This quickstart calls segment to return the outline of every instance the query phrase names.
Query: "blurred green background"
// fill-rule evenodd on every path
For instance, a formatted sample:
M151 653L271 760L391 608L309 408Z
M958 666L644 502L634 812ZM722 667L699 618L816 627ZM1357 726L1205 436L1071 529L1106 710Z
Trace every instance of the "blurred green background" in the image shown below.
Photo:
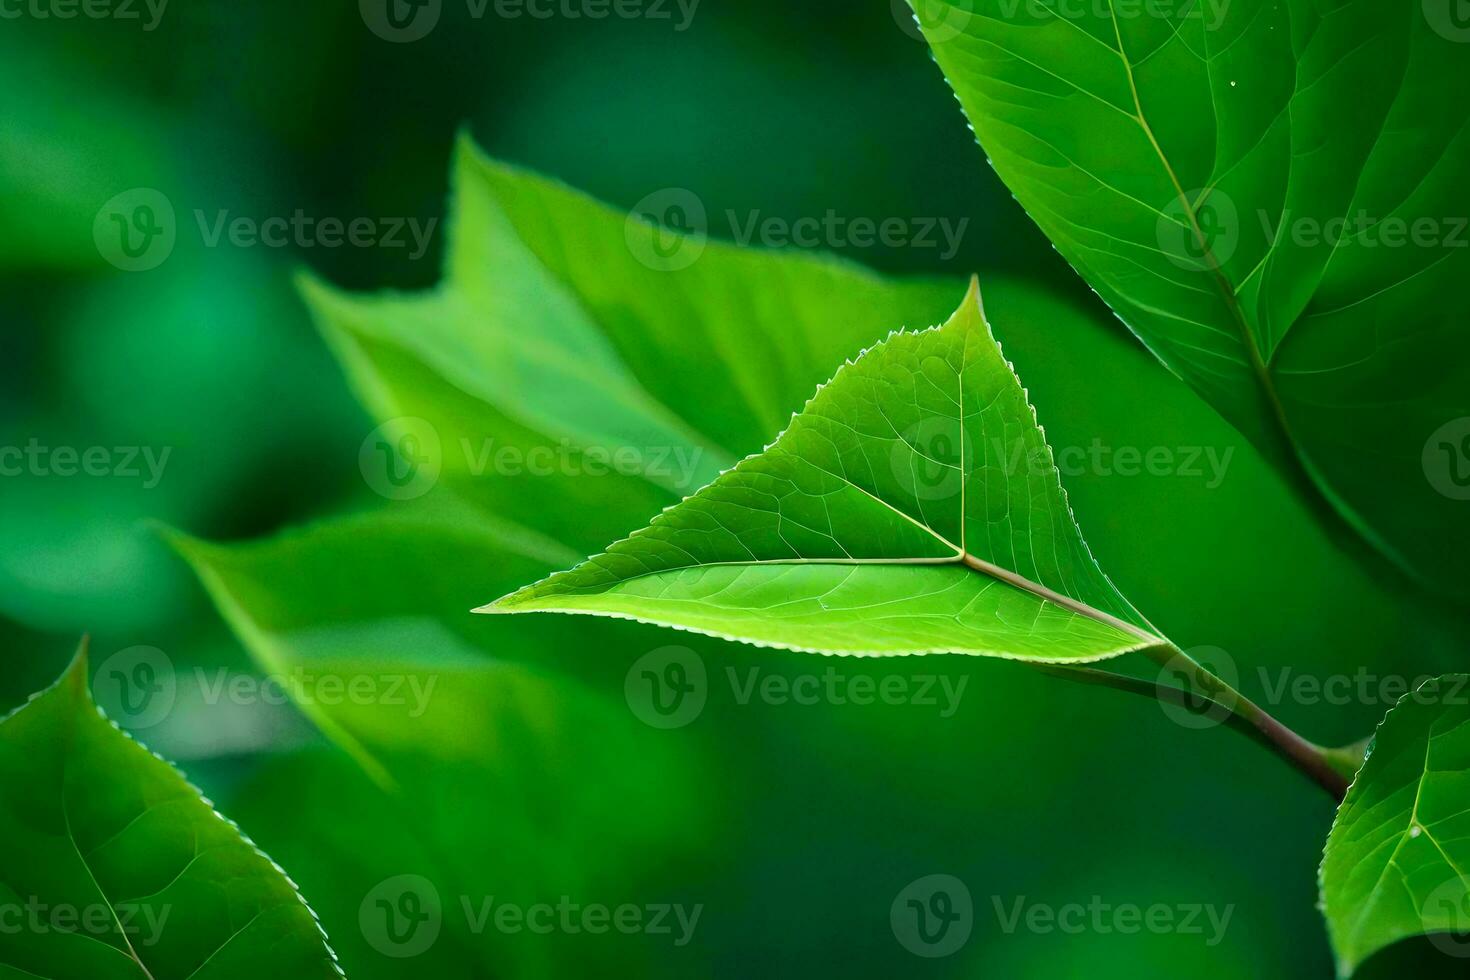
M462 126L493 156L555 176L622 209L667 186L692 189L714 214L970 219L956 255L918 248L837 248L883 272L1011 277L1058 298L1031 322L995 325L1056 443L1234 449L1225 480L1081 473L1067 481L1079 519L1102 563L1138 607L1183 645L1224 649L1255 696L1262 676L1415 675L1464 666L1463 625L1336 552L1243 441L1151 360L1071 272L990 171L901 4L703 0L688 21L672 2L668 18L474 17L452 0L427 38L392 44L369 31L355 4L198 1L167 6L159 22L25 16L0 22L0 266L4 302L0 445L168 448L162 479L24 474L0 478L0 615L10 655L0 688L6 708L53 680L85 631L99 660L140 643L165 651L175 664L259 673L153 521L214 541L258 538L321 516L378 504L358 471L358 449L375 423L358 407L291 285L301 267L348 289L425 288L439 279L450 152ZM625 761L697 787L678 847L621 855L629 877L606 876L582 901L666 900L706 906L691 944L639 943L637 976L1329 977L1331 957L1315 904L1315 871L1332 810L1317 789L1235 735L1182 727L1152 703L1044 678L1014 664L937 658L922 668L967 684L952 718L915 706L717 704L689 729L640 735L669 754ZM319 910L350 976L418 976L425 963L384 957L359 932L363 884L337 876L322 847L392 851L393 822L369 805L346 809L354 827L323 814L351 794L303 764L325 741L288 706L228 710L183 699L167 721L144 733L287 868ZM193 216L290 217L299 210L314 217L439 219L429 248L209 246ZM1206 933L1004 930L996 905L1090 903L1209 905L1232 916L1218 944ZM889 927L889 905L909 882L937 872L962 878L974 898L974 931L959 952L934 960L910 955ZM98 253L92 224L108 199L139 186L162 191L179 213L177 246L159 268L124 273ZM508 789L462 788L492 850L503 823L533 796L550 811L600 748L570 739ZM1366 736L1388 705L1357 697L1345 705L1275 703L1282 719L1325 743ZM558 650L556 667L619 710L627 663L593 648ZM701 643L712 671L755 662L794 677L832 662ZM493 976L483 957L446 953L436 976ZM556 958L512 957L506 975L569 975ZM654 783L633 781L601 804L634 814ZM628 646L644 650L683 639L629 626ZM593 965L621 962L584 935L577 954ZM913 666L842 663L835 669L881 677ZM578 815L595 850L598 810Z

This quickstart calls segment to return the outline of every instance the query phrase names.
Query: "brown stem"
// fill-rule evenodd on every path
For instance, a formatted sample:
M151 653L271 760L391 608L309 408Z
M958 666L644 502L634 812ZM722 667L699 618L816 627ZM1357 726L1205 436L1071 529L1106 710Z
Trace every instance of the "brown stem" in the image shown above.
M1343 799L1362 755L1348 750L1327 749L1306 740L1173 645L1149 648L1145 653L1161 665L1181 670L1192 691L1095 669L1061 665L1037 665L1042 672L1076 681L1125 691L1197 711L1199 697L1222 713L1222 723L1262 745L1308 776L1338 802Z

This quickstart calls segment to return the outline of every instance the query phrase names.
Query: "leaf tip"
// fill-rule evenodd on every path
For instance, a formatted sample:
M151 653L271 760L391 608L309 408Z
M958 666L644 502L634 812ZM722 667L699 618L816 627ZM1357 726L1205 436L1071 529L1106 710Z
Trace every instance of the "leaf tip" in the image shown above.
M978 275L972 275L964 297L956 310L944 326L961 329L973 327L977 325L983 327L988 331L988 320L985 313L982 295Z
M75 696L89 697L88 683L90 635L84 633L79 642L78 648L65 672L59 680L56 686Z

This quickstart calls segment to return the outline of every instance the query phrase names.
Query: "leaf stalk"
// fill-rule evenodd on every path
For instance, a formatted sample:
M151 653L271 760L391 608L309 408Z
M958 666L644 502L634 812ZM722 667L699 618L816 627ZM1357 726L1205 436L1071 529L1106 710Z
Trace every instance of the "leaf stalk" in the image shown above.
M1180 674L1188 687L1178 687L1097 669L1054 664L1036 666L1044 673L1077 682L1118 689L1198 713L1219 713L1221 723L1260 744L1311 779L1337 802L1341 802L1364 757L1365 741L1339 748L1326 748L1305 739L1173 644L1162 644L1142 651L1159 665Z

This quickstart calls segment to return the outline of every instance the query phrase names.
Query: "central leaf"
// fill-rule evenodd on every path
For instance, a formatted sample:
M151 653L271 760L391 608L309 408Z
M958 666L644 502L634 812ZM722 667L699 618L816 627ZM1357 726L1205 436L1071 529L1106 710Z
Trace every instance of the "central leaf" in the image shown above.
M550 611L631 618L766 645L817 652L873 655L953 652L1052 661L1097 660L1165 642L1101 572L1073 519L1052 455L1023 388L990 333L975 285L959 309L944 325L919 332L897 332L837 372L774 443L600 555L485 607L484 612Z

